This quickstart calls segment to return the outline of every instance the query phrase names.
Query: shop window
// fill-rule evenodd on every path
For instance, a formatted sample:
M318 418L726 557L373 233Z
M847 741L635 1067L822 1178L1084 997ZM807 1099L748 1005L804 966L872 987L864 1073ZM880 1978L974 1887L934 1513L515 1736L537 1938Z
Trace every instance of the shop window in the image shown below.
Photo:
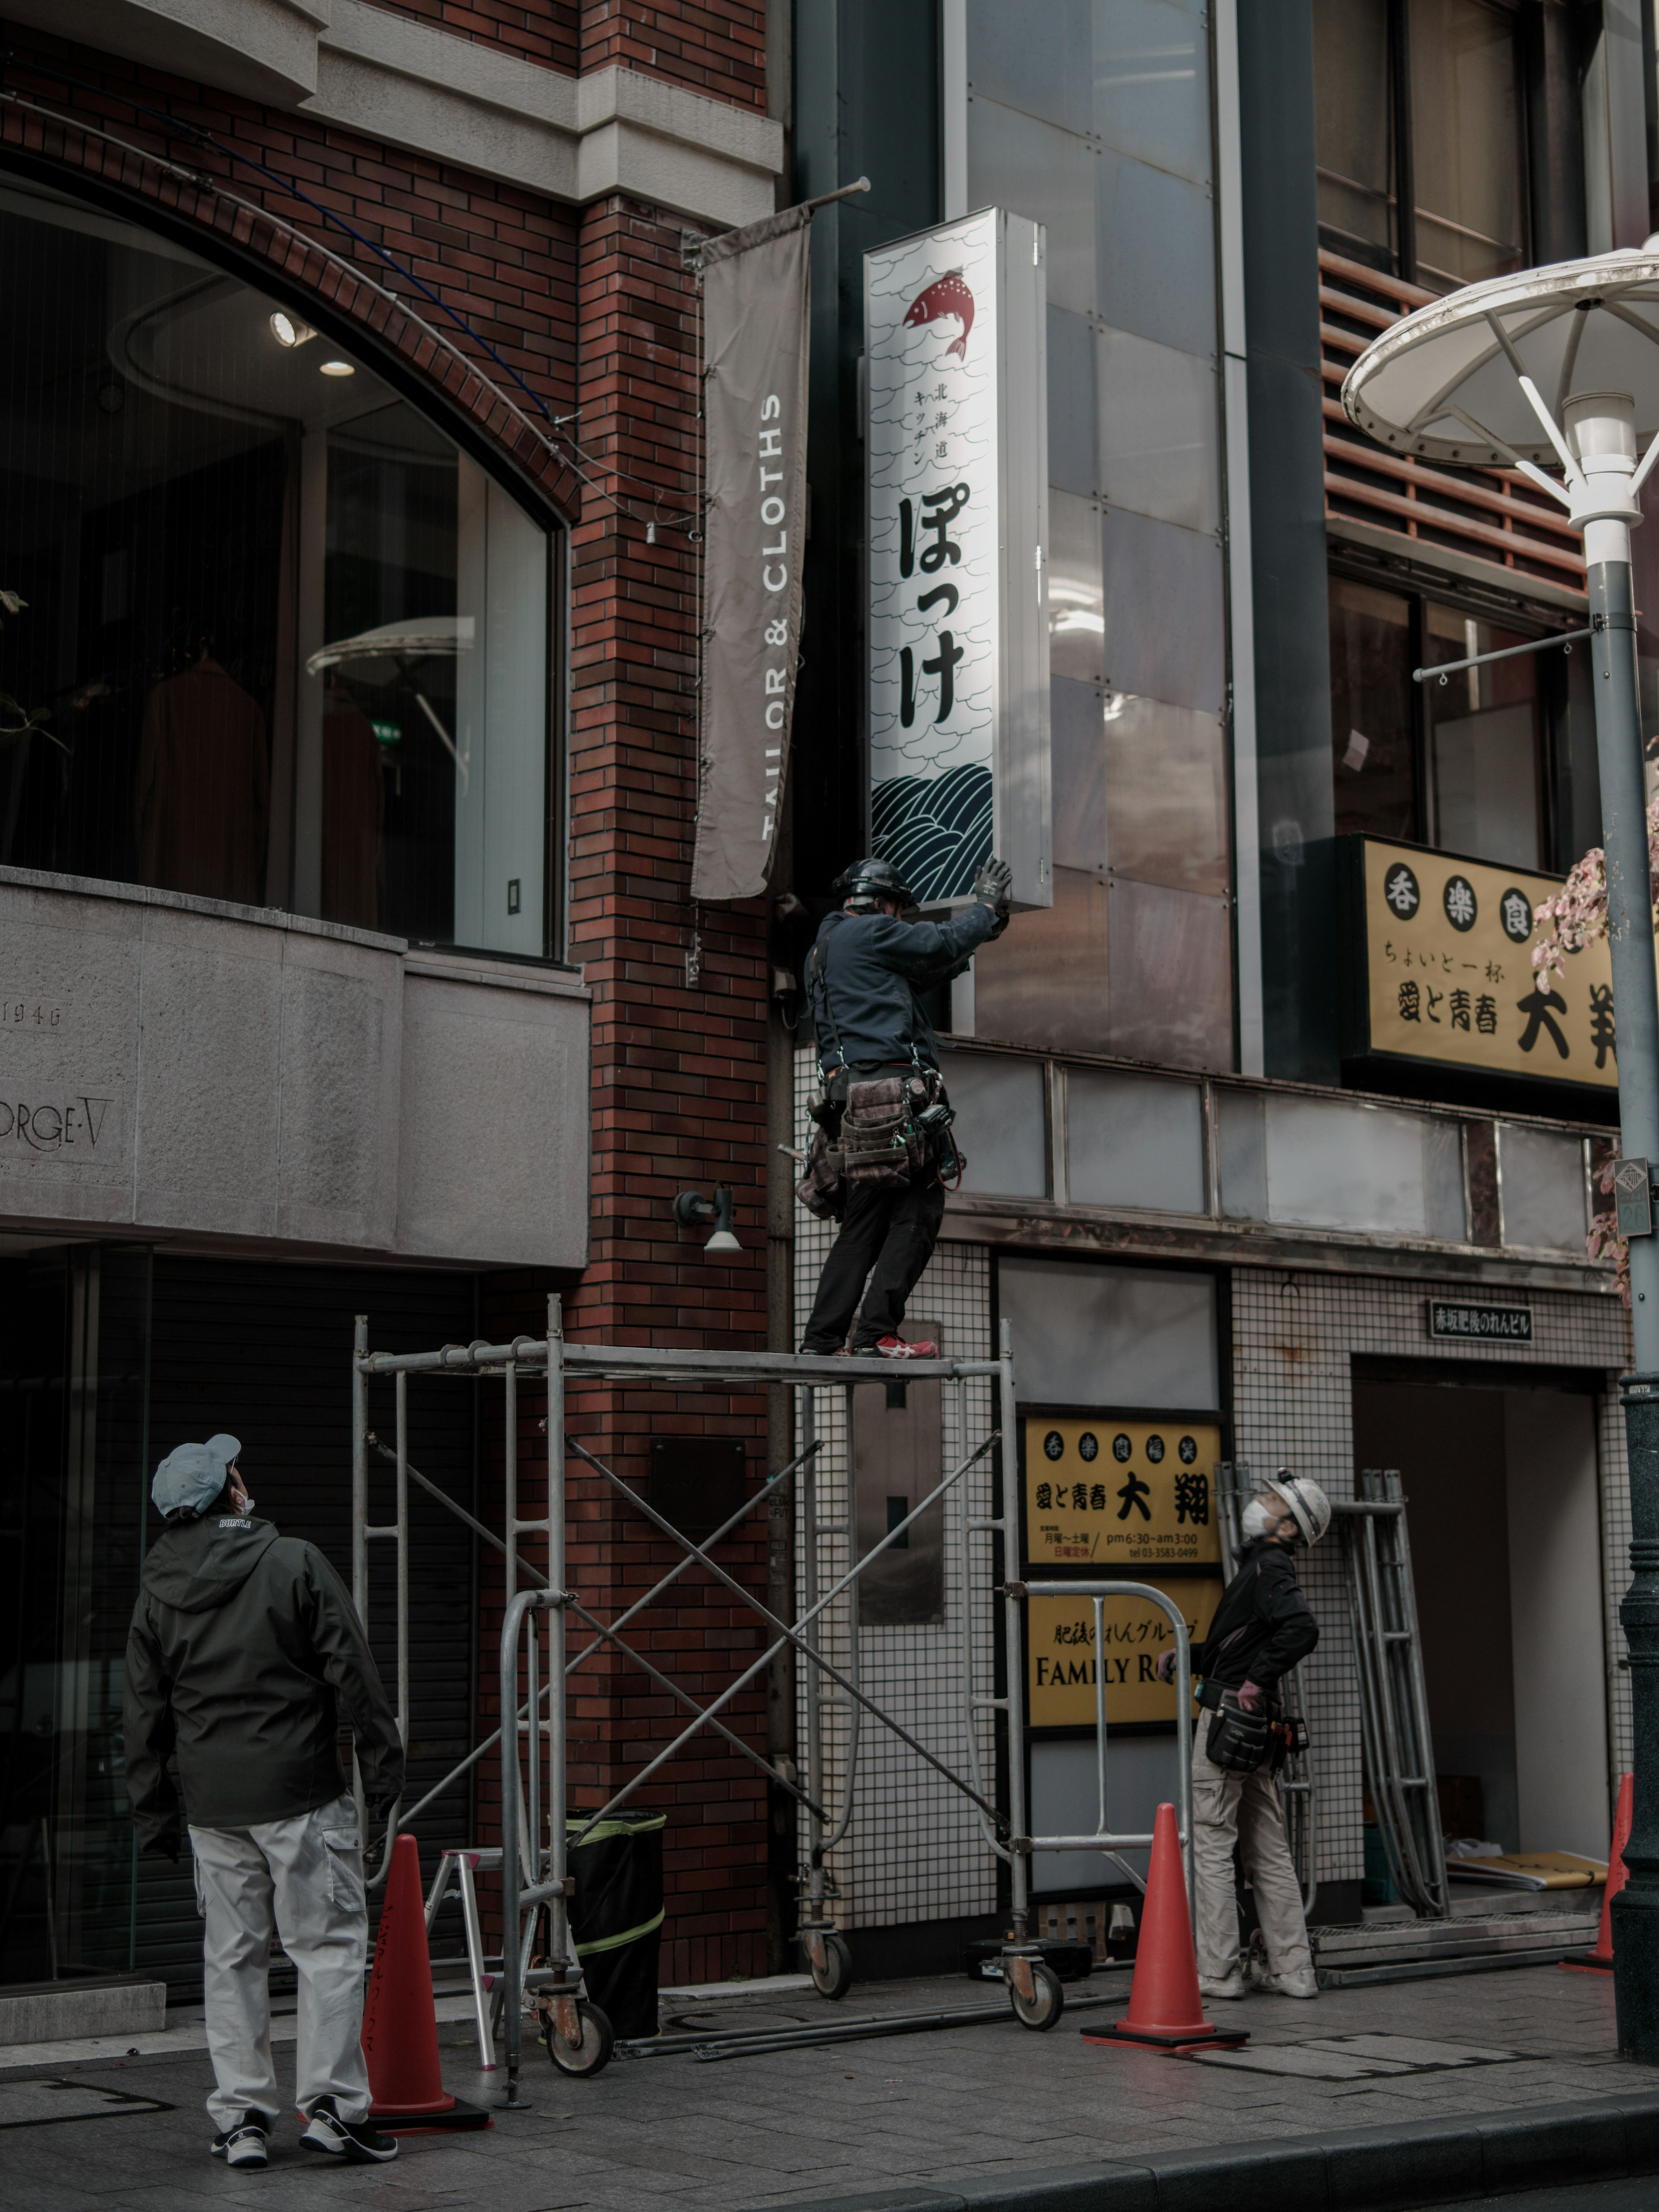
M1546 866L1545 782L1536 655L1524 655L1425 683L1423 689L1426 724L1431 842L1441 849L1523 869ZM1524 634L1469 617L1430 601L1425 607L1425 665L1466 659L1528 642Z
M945 1069L951 1097L964 1127L972 1127L975 1140L963 1177L962 1188L975 1194L1041 1198L1048 1194L1047 1127L1042 1069L1034 1062L955 1052Z
M1587 1225L1587 1176L1583 1140L1577 1136L1501 1123L1498 1133L1503 1233L1505 1245L1561 1250L1577 1255L1583 1250Z
M1532 870L1552 866L1548 727L1552 696L1559 708L1565 670L1560 657L1525 654L1414 684L1413 672L1529 643L1529 634L1469 615L1455 606L1335 576L1329 586L1333 769L1335 831L1407 840L1476 860Z
M12 332L1 374L5 497L0 520L0 586L21 603L0 615L0 683L9 740L0 750L0 861L279 908L426 941L546 956L553 905L549 769L551 548L547 532L362 359L261 294L163 238L15 179L0 188L0 247Z
M1214 1279L1206 1273L1075 1261L1005 1257L998 1261L999 1315L1011 1324L1021 1401L1057 1407L1158 1406L1182 1410L1212 1409L1218 1403L1219 1372Z
M1316 0L1314 15L1320 240L1329 249L1442 292L1527 265L1524 133L1516 45L1516 10L1482 0Z
M1198 1085L1107 1071L1073 1068L1066 1073L1066 1121L1069 1196L1074 1203L1197 1214L1205 1211L1205 1176L1201 1098Z
M1330 583L1330 641L1335 822L1337 834L1361 833L1382 837L1414 839L1419 836L1414 699L1411 675L1412 604L1407 598L1338 577Z

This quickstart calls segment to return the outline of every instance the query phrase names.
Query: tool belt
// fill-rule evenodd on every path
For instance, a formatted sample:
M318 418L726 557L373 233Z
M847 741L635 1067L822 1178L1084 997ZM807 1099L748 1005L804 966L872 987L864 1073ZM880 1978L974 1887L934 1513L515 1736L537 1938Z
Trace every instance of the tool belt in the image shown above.
M814 1128L805 1174L796 1186L796 1197L816 1218L839 1222L844 1218L848 1195L846 1158L836 1136L826 1124L821 1122Z
M1288 1716L1275 1702L1257 1716L1247 1714L1238 1706L1237 1689L1206 1681L1200 1695L1200 1706L1211 1713L1205 1747L1212 1764L1225 1772L1255 1773L1267 1765L1271 1775L1276 1777L1291 1752L1304 1753L1309 1748L1310 1735L1305 1719Z
M936 1071L927 1070L850 1084L841 1128L841 1142L850 1188L876 1189L902 1187L927 1165L933 1156L928 1133L917 1125L917 1116L938 1102L943 1087Z

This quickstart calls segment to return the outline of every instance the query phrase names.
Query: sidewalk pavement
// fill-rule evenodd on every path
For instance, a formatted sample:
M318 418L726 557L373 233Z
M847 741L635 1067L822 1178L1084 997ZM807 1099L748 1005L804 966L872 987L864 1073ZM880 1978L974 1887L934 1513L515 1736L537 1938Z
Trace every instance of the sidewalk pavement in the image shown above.
M6 2212L185 2212L196 2202L310 2212L349 2200L392 2212L486 2204L489 2212L633 2212L663 2203L720 2212L761 2207L933 2208L1070 2205L1083 2212L1320 2208L1390 2201L1372 2186L1388 2166L1395 2203L1442 2201L1659 2166L1659 2074L1616 2059L1611 1978L1530 1966L1432 1981L1328 1991L1315 2003L1257 1995L1224 2011L1252 2035L1243 2051L1199 2061L1083 2042L1078 2027L1116 2013L1068 2011L1046 2035L1006 2022L707 2062L686 2054L618 2061L589 2082L563 2079L528 2042L523 2078L532 2111L500 2115L488 2133L407 2137L392 2166L339 2171L299 2150L294 2131L278 2133L265 2173L232 2175L206 2154L212 2130L201 2105L211 2076L201 2048L0 2068ZM702 2035L746 2026L823 2025L933 2007L984 2005L997 1989L957 1979L858 1985L838 2007L793 1989L665 2002L664 2042L691 2051ZM447 2087L488 2104L504 2077L482 2072L465 2023L441 2027ZM1127 1974L1097 1975L1067 1994L1127 1993Z

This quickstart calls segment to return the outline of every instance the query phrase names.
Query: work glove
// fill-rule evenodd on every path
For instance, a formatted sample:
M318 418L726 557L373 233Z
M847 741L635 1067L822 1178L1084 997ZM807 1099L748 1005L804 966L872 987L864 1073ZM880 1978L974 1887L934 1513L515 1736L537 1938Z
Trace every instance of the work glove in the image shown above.
M1161 1683L1172 1684L1175 1678L1176 1658L1176 1651L1171 1649L1160 1653L1156 1664L1155 1672L1158 1679Z
M1267 1692L1252 1680L1247 1680L1238 1688L1237 1701L1240 1711L1251 1717L1256 1717L1263 1711Z
M1012 890L1012 872L1008 864L992 856L981 866L975 878L973 890L975 899L993 908L1000 918L1006 919Z

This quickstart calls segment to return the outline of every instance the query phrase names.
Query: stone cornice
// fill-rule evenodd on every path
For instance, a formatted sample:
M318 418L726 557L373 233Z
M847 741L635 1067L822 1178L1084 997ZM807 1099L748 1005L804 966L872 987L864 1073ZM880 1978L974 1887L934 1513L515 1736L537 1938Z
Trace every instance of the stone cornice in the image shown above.
M7 0L9 19L270 105L298 109L359 133L578 205L619 192L714 227L744 224L772 212L783 158L781 125L754 111L613 66L574 77L360 0Z

